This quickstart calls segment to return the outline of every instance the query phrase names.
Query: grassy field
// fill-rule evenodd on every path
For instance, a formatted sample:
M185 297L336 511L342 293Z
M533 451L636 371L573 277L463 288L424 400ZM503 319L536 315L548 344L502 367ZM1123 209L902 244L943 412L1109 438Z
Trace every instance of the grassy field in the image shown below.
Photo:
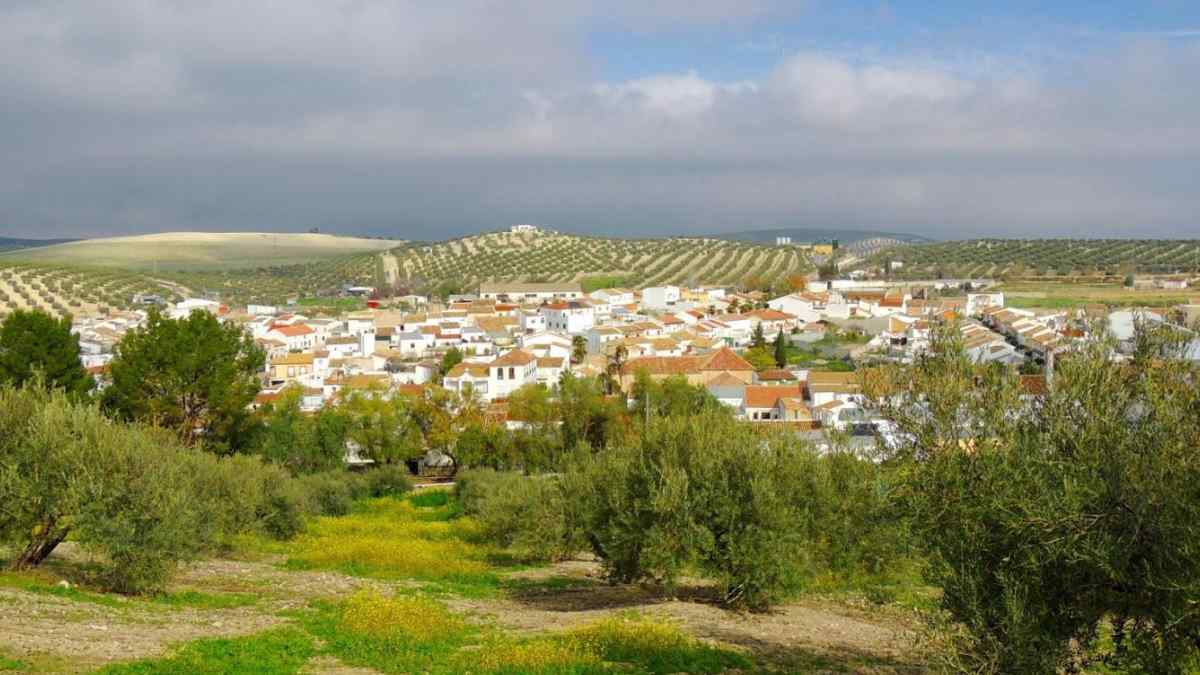
M547 566L523 565L508 552L480 542L476 526L447 492L426 491L401 499L387 498L362 502L347 516L315 519L303 537L287 544L248 540L232 558L201 561L183 568L167 596L124 599L89 587L87 561L67 546L37 572L0 575L0 672L97 672L112 675L175 673L343 674L398 673L586 674L590 673L923 672L912 646L913 607L929 602L928 591L910 588L863 594L834 582L813 584L820 591L764 614L739 614L717 607L711 585L694 579L673 591L603 583L596 562L582 558ZM70 589L57 585L59 578L72 580Z
M181 232L87 240L11 252L7 257L30 262L116 268L143 271L237 269L296 264L369 252L382 251L400 245L398 241L335 236L322 234L264 233L192 233Z
M1033 282L1013 282L1002 284L997 290L1005 292L1006 304L1013 307L1036 309L1062 309L1091 304L1102 304L1118 307L1168 307L1187 302L1200 294L1196 291L1167 291L1156 289L1143 290L1124 287L1120 284Z

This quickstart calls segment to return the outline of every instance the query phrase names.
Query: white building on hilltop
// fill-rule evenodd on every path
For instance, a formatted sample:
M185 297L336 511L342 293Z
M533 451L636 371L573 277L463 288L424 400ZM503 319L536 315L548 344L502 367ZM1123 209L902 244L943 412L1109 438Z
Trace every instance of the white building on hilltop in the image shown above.
M516 234L529 233L536 233L540 231L538 226L531 224L516 224L511 226L510 227L510 233Z

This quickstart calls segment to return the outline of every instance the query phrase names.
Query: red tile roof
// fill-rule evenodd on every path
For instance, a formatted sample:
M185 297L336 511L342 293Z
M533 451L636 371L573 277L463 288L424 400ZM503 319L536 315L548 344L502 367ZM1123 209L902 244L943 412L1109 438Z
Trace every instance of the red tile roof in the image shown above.
M744 398L744 408L775 408L780 398L796 398L803 397L803 387L799 385L785 386L751 385L746 387Z

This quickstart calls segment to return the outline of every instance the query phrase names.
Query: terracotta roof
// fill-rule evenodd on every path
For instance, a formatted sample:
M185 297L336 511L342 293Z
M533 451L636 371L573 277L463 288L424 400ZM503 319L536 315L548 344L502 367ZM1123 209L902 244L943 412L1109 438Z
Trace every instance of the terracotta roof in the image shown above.
M542 368L562 368L564 360L562 357L539 357L537 360L537 367Z
M504 366L524 366L536 360L535 356L529 352L521 349L514 349L495 359L489 365L493 367Z
M700 369L708 371L715 370L742 371L754 371L753 365L727 347L725 347L705 357Z
M810 391L814 392L835 393L859 393L862 388L857 373L813 371L808 374L807 384Z
M794 315L773 309L760 309L749 312L745 315L756 317L764 321L781 321L792 320L798 317Z
M759 373L758 377L760 381L770 382L787 381L796 381L797 377L789 371L779 368L771 368L763 371Z
M800 385L790 386L779 386L751 385L746 387L744 397L744 408L774 408L781 398L794 398L803 396L803 389Z
M745 382L731 374L727 372L722 372L710 379L705 385L709 387L742 387L747 386Z
M488 377L488 367L482 364L461 362L453 367L446 375L447 378L460 378L465 375L469 375L474 378L484 378Z
M312 328L303 324L294 324L290 325L274 325L271 330L287 336L298 336L311 334L315 332Z
M644 371L651 375L671 375L695 373L699 372L702 358L693 356L685 356L681 357L645 357L633 359L626 362L622 368L622 373L629 375Z

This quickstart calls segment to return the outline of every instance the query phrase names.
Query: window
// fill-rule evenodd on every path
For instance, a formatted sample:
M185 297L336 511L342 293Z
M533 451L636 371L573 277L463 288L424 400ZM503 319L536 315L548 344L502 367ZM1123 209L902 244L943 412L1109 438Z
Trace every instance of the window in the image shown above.
M504 378L504 369L502 368L497 368L497 379L503 380Z
M508 376L509 374L509 379L515 379L515 370L512 366L511 368L510 366Z

